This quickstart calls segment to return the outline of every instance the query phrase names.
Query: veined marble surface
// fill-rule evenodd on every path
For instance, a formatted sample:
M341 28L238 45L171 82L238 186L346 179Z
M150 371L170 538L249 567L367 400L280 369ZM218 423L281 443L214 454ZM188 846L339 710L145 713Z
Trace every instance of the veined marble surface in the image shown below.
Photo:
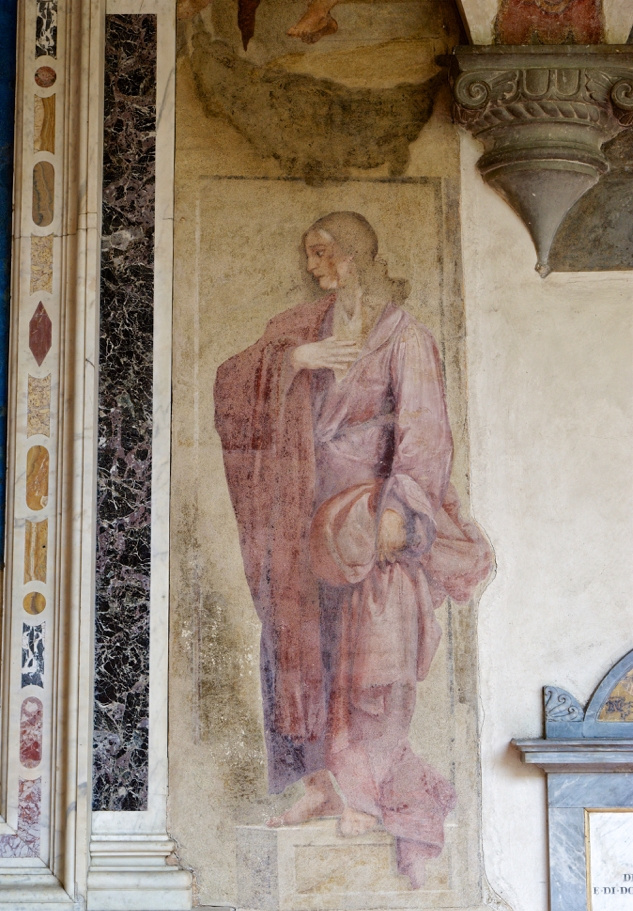
M589 911L631 911L633 907L633 807L618 811L587 811L587 823L590 847L588 892L589 900Z
M101 281L99 421L97 520L94 754L93 763L93 810L146 810L148 805L149 749L149 693L153 368L156 107L156 15L109 15L106 19L105 107Z

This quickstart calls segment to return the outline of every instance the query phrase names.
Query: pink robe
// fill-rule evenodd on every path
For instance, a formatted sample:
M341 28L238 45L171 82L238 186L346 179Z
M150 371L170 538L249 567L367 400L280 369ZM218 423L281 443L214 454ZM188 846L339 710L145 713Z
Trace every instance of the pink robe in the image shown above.
M333 296L274 318L261 341L220 368L216 389L216 423L222 437L227 476L238 520L246 571L262 625L261 672L271 791L278 791L297 778L323 768L331 769L351 807L376 815L397 838L399 865L415 886L421 883L423 860L442 851L444 818L456 802L453 787L411 751L407 733L415 705L417 681L425 678L442 633L433 611L448 595L465 601L490 568L490 552L475 526L460 519L457 498L449 484L452 450L439 357L431 334L404 311L389 304L371 332L358 359L339 383L330 370L291 372L288 355L294 346L331 335ZM376 526L385 507L400 512L407 531L407 546L394 564L378 565L375 553Z

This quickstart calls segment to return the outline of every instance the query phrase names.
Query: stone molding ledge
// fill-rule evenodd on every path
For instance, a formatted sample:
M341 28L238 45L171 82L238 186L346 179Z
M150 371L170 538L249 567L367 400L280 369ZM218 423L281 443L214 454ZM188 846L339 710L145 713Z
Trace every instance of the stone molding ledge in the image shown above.
M535 765L548 773L596 773L633 772L633 740L616 740L560 739L556 740L537 739L533 740L512 740L512 744L519 750L523 763Z
M454 98L454 119L483 143L485 152L477 164L484 180L504 198L524 221L535 243L538 257L536 268L543 278L550 272L548 256L555 234L567 212L609 168L601 146L633 123L633 45L588 46L562 46L501 46L457 47L447 61Z

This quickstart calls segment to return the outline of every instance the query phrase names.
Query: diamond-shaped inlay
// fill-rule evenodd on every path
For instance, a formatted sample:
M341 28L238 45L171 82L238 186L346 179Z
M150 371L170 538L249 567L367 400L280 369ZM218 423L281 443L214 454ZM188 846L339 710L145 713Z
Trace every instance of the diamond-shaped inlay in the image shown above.
M52 324L47 312L44 307L41 301L37 307L29 323L29 347L38 365L41 365L46 357L52 345Z

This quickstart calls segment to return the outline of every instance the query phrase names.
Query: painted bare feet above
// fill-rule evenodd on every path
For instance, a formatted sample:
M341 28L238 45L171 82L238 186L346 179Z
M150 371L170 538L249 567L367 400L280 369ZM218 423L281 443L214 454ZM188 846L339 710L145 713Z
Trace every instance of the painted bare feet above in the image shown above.
M335 790L328 772L324 770L304 778L305 793L292 807L280 816L272 817L266 822L269 827L275 828L287 825L297 825L313 819L336 816L340 816L344 809L343 801Z
M336 4L337 0L312 0L303 16L286 32L289 36L298 38L307 43L312 44L324 37L335 33L338 29L338 24L331 14L331 10Z
M339 834L345 837L353 837L365 834L373 830L378 825L379 821L375 816L347 807L343 811L340 819L338 828Z

